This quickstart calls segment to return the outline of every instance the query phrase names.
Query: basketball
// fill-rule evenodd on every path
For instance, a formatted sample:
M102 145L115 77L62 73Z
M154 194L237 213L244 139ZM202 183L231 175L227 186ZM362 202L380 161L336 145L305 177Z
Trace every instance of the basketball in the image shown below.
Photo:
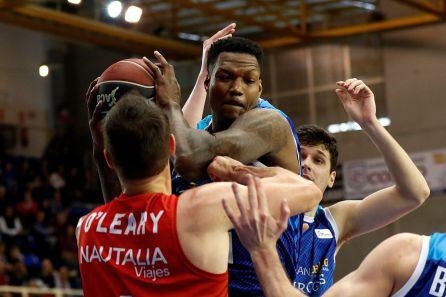
M103 100L102 113L103 116L116 104L120 97L131 90L136 90L148 100L153 100L155 96L154 75L150 68L148 68L142 59L132 58L119 61L108 67L101 75L98 81L97 85L99 88L96 101Z

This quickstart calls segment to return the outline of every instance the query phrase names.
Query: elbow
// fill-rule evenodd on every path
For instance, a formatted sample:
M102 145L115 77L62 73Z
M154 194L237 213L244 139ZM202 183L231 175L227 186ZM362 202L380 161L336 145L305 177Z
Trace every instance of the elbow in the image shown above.
M175 171L179 173L183 179L190 181L197 181L206 177L202 174L202 170L203 171L201 167L192 155L180 155L175 157L174 166Z
M414 196L414 201L415 199L418 203L420 205L424 203L430 195L430 189L427 183L425 181L418 189L415 195Z

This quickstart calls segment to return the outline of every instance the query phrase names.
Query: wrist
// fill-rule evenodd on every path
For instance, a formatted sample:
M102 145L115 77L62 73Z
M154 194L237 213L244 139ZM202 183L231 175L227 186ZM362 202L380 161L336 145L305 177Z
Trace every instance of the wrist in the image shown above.
M382 127L382 124L381 124L376 116L373 116L373 117L365 119L360 124L361 127L364 131L369 132L367 131L372 131L377 128Z

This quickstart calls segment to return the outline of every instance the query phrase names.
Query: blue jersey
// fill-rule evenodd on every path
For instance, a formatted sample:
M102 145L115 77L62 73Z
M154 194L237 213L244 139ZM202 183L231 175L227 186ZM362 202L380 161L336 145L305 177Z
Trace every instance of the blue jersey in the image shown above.
M293 285L308 296L321 296L332 285L335 266L335 256L337 247L338 233L337 225L332 216L328 208L323 208L319 205L314 217L304 217L304 223L308 224L308 229L302 233L299 246L299 253L298 264L296 268Z
M230 231L231 240L229 260L229 296L259 296L263 295L262 290L257 278L249 253L243 246L236 235L235 231ZM298 215L290 218L287 230L283 234L278 241L277 246L280 258L290 279L294 279L298 257L297 250L298 252L299 240L301 231L302 215ZM277 110L288 122L296 145L297 155L299 167L301 170L300 146L297 133L291 120L288 116L265 100L259 98L256 108ZM173 189L176 194L180 193L193 186L199 185L210 182L212 180L206 180L202 182L195 184L188 182L183 179L179 175L174 173L172 179ZM212 115L209 115L197 124L197 129L202 130L208 129L212 122Z
M407 297L424 296L435 296L442 297L446 296L446 233L435 233L430 236L423 236L423 241L422 248L418 262L412 275L403 287L396 293L392 296L398 297L407 296Z

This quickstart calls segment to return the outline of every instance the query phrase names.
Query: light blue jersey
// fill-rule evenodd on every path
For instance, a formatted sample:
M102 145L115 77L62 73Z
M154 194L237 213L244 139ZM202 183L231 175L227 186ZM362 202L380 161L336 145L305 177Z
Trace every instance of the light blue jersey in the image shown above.
M319 205L314 217L304 217L304 223L308 224L308 228L301 236L298 252L299 256L294 278L293 285L308 296L320 296L329 289L333 282L333 277L335 266L335 256L337 248L338 234L338 230L337 225L328 208L324 208Z
M235 232L231 230L231 247L229 259L229 294L231 297L236 296L264 296L257 278L249 253L243 246L239 240ZM277 246L280 258L290 279L294 279L298 257L299 241L303 215L299 215L290 218L287 230L286 230L278 241ZM265 100L259 98L256 108L277 110L288 122L290 126L290 130L296 143L297 161L301 170L300 146L297 134L293 123L286 114L282 112ZM208 180L195 184L190 183L181 178L178 174L174 174L172 180L173 185L172 187L175 193L179 193L193 186L209 182ZM196 125L198 130L207 130L212 123L212 115L208 115Z
M442 297L446 296L446 233L435 233L430 236L423 236L423 241L421 253L416 267L412 275L406 283L398 292L393 295L395 297L402 297L431 296Z

